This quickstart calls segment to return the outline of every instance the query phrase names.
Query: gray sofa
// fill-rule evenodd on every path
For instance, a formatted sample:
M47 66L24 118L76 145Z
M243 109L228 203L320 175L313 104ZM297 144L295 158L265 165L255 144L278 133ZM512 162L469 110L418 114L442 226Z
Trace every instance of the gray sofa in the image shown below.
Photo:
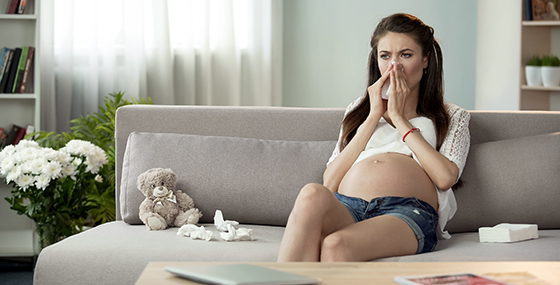
M324 109L269 107L135 106L121 107L117 113L116 129L117 185L116 201L117 221L107 223L68 238L41 251L36 266L34 280L36 285L48 284L133 284L149 261L275 261L286 221L299 189L308 182L321 182L325 164L335 145L344 109ZM459 211L447 226L453 238L440 241L433 253L382 259L389 261L560 261L560 141L560 112L506 112L472 111L470 125L471 149L463 175L464 187L456 191ZM178 176L177 187L191 196L204 215L200 222L215 233L210 242L177 236L177 228L149 232L137 217L138 207L144 196L135 188L137 175L152 167L170 167ZM482 226L492 226L503 222L516 223L536 223L539 227L539 239L509 244L479 243L477 229ZM221 209L225 219L236 220L254 231L255 241L224 242L212 224L215 209Z

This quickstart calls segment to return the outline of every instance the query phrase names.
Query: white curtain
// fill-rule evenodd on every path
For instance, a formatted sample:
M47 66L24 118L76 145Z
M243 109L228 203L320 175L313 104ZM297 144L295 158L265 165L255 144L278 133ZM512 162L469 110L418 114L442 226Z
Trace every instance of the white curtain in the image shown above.
M262 106L281 105L282 63L282 4L279 0L57 0L41 0L41 67L42 129L53 131L67 131L69 120L98 111L98 107L110 92L125 91L128 98L152 98L155 104L242 105L257 105Z

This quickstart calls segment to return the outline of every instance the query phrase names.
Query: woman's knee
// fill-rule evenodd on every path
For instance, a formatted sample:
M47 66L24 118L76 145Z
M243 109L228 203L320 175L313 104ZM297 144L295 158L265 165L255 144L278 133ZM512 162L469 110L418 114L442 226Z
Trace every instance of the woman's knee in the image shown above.
M350 241L342 234L336 232L325 237L322 244L321 253L321 261L331 262L344 261L351 261L352 254L352 250Z
M306 184L301 190L296 199L294 206L292 210L291 215L295 215L300 217L309 216L320 217L324 215L327 207L328 199L328 195L332 195L329 190L325 188L319 184Z
M314 183L311 183L304 186L300 191L296 199L296 207L311 208L317 208L318 205L323 205L328 202L332 193L326 188L322 185Z
M309 183L304 186L300 191L299 196L298 194L298 199L310 199L308 198L314 199L314 200L319 198L326 197L326 195L332 195L332 192L329 190L324 186L320 184L314 183Z

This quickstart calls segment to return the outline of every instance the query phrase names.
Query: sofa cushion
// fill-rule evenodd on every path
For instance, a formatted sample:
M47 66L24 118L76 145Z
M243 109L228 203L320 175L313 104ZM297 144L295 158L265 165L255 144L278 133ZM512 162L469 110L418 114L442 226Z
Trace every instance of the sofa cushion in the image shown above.
M558 201L560 201L560 132L541 135L531 136L483 143L471 146L469 154L462 177L465 186L455 192L458 205L458 211L447 227L450 232L477 231L480 226L493 226L500 223L527 223L538 224L539 229L559 229L560 221L560 215L553 214L558 211Z
M419 254L377 259L376 261L387 262L455 262L476 261L480 262L503 261L558 261L560 258L560 230L539 230L539 238L535 239L512 243L480 243L478 232L459 233L453 234L451 239L441 239L433 252Z
M156 167L171 168L177 175L177 189L181 190L193 198L196 207L204 213L201 222L212 222L216 208L222 210L225 219L236 220L242 223L272 225L285 225L287 219L299 190L306 184L311 182L322 183L322 177L327 161L335 146L336 141L283 141L233 137L203 136L182 134L134 132L129 136L123 162L121 189L121 213L124 221L130 224L141 224L138 214L140 204L145 197L137 188L137 176L147 170Z
M252 229L255 237L255 241L247 241L227 242L222 240L216 228L211 224L203 224L206 229L213 232L213 239L208 242L177 235L178 227L159 231L147 231L143 225L132 226L121 221L115 221L100 225L84 232L69 237L62 242L56 243L42 250L35 271L35 284L134 284L148 263L153 261L182 262L275 262L277 258L281 239L284 231L284 227L249 225L239 225Z

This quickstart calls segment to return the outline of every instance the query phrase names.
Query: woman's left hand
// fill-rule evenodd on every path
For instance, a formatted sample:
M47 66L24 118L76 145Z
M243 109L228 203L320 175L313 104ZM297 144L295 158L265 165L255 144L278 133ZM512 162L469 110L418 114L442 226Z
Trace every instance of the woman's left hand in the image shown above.
M410 94L410 90L408 86L407 77L404 71L403 67L400 63L396 63L394 67L391 71L390 81L391 79L391 89L387 107L390 118L405 117L405 107L408 95Z

